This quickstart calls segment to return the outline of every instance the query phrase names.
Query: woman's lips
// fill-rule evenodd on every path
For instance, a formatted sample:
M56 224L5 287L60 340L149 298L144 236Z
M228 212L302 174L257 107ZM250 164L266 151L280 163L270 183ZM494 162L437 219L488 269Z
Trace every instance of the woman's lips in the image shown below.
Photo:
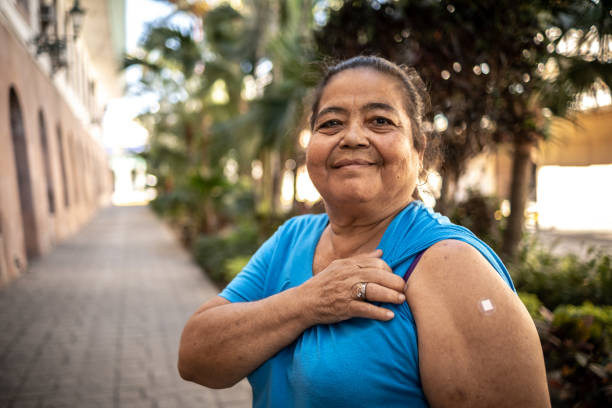
M375 163L367 160L359 159L344 159L334 162L331 167L334 168L339 168L351 166L369 166L375 164Z

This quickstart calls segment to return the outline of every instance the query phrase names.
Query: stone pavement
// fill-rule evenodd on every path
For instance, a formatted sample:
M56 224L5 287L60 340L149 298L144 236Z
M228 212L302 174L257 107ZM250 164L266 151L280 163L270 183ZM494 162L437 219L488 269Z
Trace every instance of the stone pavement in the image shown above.
M216 290L191 261L189 255L178 245L171 232L145 207L112 207L101 210L83 230L57 247L49 254L33 262L23 276L0 290L0 407L14 408L29 407L111 407L115 408L164 407L248 407L251 403L251 387L244 381L228 390L213 390L183 381L178 375L176 364L179 339L184 323L202 302L216 294Z
M584 258L589 258L589 251L601 252L612 255L612 231L570 231L548 230L542 229L534 233L540 242L554 253L558 255L563 255L568 253L572 253Z

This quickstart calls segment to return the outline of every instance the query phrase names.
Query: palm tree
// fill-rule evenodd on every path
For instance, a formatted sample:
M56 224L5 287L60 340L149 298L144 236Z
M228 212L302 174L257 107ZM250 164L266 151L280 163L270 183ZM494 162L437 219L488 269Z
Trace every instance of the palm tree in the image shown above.
M242 140L249 138L255 142L250 145L250 159L257 157L263 162L264 172L260 190L259 210L264 213L276 214L279 210L278 205L283 164L287 159L295 156L295 137L303 123L304 101L309 91L317 81L319 74L313 63L315 59L312 49L311 31L312 23L312 2L308 0L292 0L288 1L253 1L251 5L253 10L253 22L256 27L267 27L266 31L258 33L264 38L252 49L255 51L250 70L246 72L258 83L258 95L251 99L243 113L217 124L214 130L233 135L223 139L235 146Z
M190 229L185 235L190 239L200 231L212 231L223 224L223 207L219 204L235 191L223 176L224 167L228 160L238 160L242 175L250 175L250 164L256 157L264 162L264 188L260 195L260 211L276 214L282 163L293 154L295 132L299 127L304 97L313 80L313 75L304 75L303 67L308 66L313 58L308 48L311 23L311 2L302 0L280 1L245 1L243 9L237 10L224 3L214 8L200 7L198 2L172 1L193 15L194 24L189 28L173 26L170 17L151 27L143 43L142 55L126 57L125 66L138 65L144 70L142 79L136 88L143 92L155 92L159 98L159 110L142 115L141 119L151 132L151 147L146 154L151 170L160 179L160 206L166 204L172 214ZM244 98L245 81L257 82L257 94Z

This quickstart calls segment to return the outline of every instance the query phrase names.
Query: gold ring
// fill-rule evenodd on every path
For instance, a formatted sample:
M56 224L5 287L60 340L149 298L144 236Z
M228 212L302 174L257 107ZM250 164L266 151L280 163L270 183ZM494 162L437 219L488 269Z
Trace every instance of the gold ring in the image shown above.
M367 282L360 282L359 285L358 290L356 296L358 300L366 301L366 298Z

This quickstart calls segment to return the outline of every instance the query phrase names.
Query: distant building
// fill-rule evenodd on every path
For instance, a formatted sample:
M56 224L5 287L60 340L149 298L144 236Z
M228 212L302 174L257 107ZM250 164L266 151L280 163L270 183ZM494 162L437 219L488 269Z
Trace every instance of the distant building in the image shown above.
M533 158L534 163L530 188L530 202L526 211L528 225L539 228L572 231L612 231L612 104L596 108L577 112L571 120L553 118L549 139L541 142ZM504 200L509 199L512 158L512 146L500 146L494 153L484 153L472 160L459 182L455 195L456 200L464 200L470 190L477 190L486 195L492 195Z
M125 15L125 0L1 0L0 8L0 285L20 275L26 269L30 259L45 253L58 243L79 229L100 206L108 202L112 193L112 178L106 154L102 145L100 123L107 101L122 94L123 84L119 70L124 49ZM82 9L85 13L81 31L79 24Z

